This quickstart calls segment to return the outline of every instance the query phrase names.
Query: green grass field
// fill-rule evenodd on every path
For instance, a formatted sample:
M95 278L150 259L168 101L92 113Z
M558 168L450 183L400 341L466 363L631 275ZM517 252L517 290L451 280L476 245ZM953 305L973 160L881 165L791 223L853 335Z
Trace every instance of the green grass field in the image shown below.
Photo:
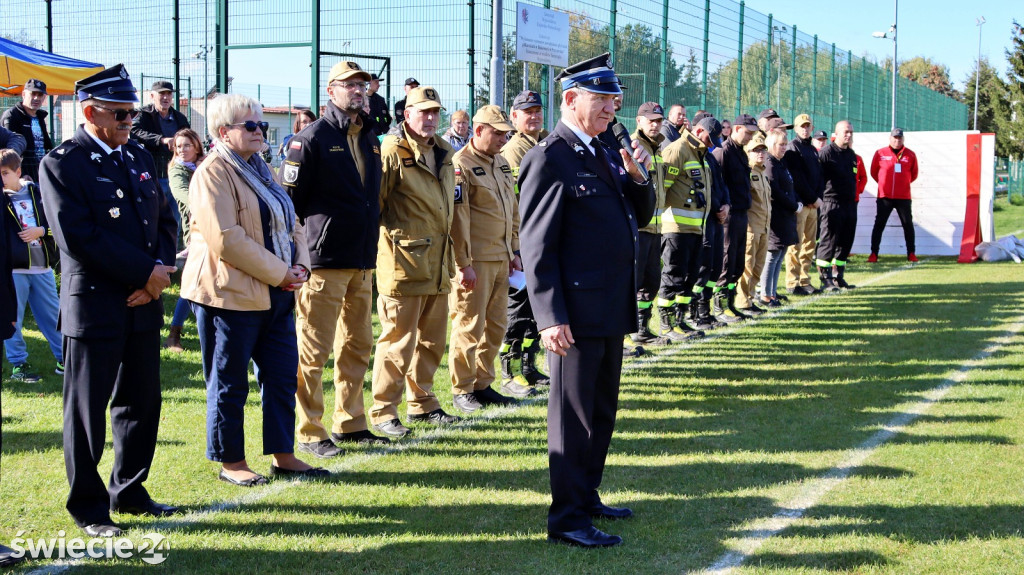
M133 540L157 530L169 540L166 562L152 567L135 558L59 564L39 561L21 565L15 572L126 573L340 573L674 573L700 571L742 556L737 573L1024 573L1024 423L1018 415L1024 410L1024 266L1011 263L960 265L952 258L929 258L912 267L893 255L872 266L853 256L847 279L861 287L840 295L804 299L773 315L691 345L657 349L654 355L627 362L623 377L618 423L601 493L606 503L633 507L633 520L598 525L625 538L624 546L588 552L545 543L545 517L548 501L544 400L484 412L444 431L418 426L414 437L386 449L355 449L327 463L336 474L320 484L279 482L249 491L216 480L218 465L205 460L205 397L194 325L189 322L186 354L163 356L164 408L156 460L147 486L157 500L185 506L189 514L167 521L120 517ZM62 459L60 382L39 332L28 331L33 363L47 374L41 384L4 383L0 542L9 542L21 530L28 539L79 535L63 506L67 488ZM270 460L261 453L259 399L254 386L247 409L247 447L254 469L266 471ZM1003 203L995 215L1000 235L1024 229L1024 208ZM435 388L446 408L451 408L447 370L439 370ZM109 443L102 474L108 473L113 454Z

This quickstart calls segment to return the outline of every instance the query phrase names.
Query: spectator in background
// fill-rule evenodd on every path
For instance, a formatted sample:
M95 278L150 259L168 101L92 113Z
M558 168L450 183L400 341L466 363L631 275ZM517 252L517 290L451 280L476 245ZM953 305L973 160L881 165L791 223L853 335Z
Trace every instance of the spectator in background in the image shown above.
M272 179L269 167L258 155L264 145L262 108L257 101L240 94L224 94L211 101L207 118L209 133L218 143L193 177L189 195L193 216L190 252L182 276L183 296L194 303L207 390L207 458L221 463L220 480L245 487L267 483L266 478L252 470L246 459L243 421L250 361L254 363L263 409L263 453L272 456L270 475L292 477L330 475L325 469L312 467L294 456L295 391L298 359L293 312L295 305L294 291L308 280L310 260L305 237L287 192Z
M468 142L469 138L470 120L468 114L465 110L456 110L451 116L451 124L449 129L440 137L451 145L452 149L457 152Z
M404 91L406 96L396 102L394 107L396 126L404 122L405 118L404 113L407 97L409 93L420 85L418 81L413 76L406 79L404 86Z
M819 151L829 142L829 136L824 130L820 130L812 134L811 143L815 149L815 150Z
M878 182L877 210L872 232L870 262L876 262L884 228L893 210L896 210L903 227L908 261L917 262L912 211L911 184L918 178L918 165L916 154L904 146L904 133L902 129L896 128L890 132L889 146L876 151L872 159L870 176Z
M29 355L22 331L26 303L30 306L38 327L46 339L56 362L55 373L62 376L64 372L62 345L62 337L57 327L59 307L59 300L52 266L58 262L56 246L40 200L38 184L21 179L21 159L13 150L1 149L0 154L0 176L3 182L4 201L7 208L3 214L7 235L6 242L10 251L18 302L15 333L4 345L7 358L12 366L11 380L31 383L38 382L41 378L29 370L28 359Z
M29 79L25 83L22 93L22 101L6 111L0 118L0 126L19 134L25 139L26 145L22 155L22 175L38 183L38 167L41 160L53 147L48 128L45 122L47 111L41 109L47 95L45 82L35 79ZM0 148L7 147L0 142Z
M667 119L667 121L663 122L660 130L663 140L661 145L662 149L681 137L682 129L688 129L688 125L686 109L682 104L675 104L670 107Z
M187 258L190 235L191 214L188 203L189 184L194 173L205 157L205 153L197 133L188 127L179 131L174 138L174 153L168 167L169 184L176 203L182 223L183 241L186 249L176 257L181 259ZM169 328L169 334L163 346L175 354L184 351L180 336L186 319L191 311L191 306L185 298L178 298Z
M392 118L389 112L387 103L384 97L379 94L380 79L377 74L371 74L371 79L367 91L369 107L369 117L376 135L381 136L387 134L392 122Z
M732 126L731 122L728 120L721 120L722 130L722 134L727 135L731 134L731 130Z
M797 242L797 215L803 208L797 198L793 185L793 180L784 160L787 144L786 130L782 129L772 129L768 134L766 141L768 155L765 160L765 177L770 184L772 204L768 250L760 285L761 303L768 307L779 307L784 296L779 296L777 289L778 279L785 257L787 247Z
M311 110L305 109L301 109L297 114L293 120L293 128L292 132L284 137L277 153L279 160L284 160L288 153L288 146L292 138L306 127L316 121L316 116Z
M152 86L149 95L151 103L142 107L141 112L133 121L131 132L132 138L138 141L153 157L156 167L156 176L169 202L174 202L169 185L167 168L173 154L174 136L181 129L191 127L187 118L180 112L172 107L174 96L174 85L167 81L155 81ZM181 229L180 215L177 210L172 210L175 221Z

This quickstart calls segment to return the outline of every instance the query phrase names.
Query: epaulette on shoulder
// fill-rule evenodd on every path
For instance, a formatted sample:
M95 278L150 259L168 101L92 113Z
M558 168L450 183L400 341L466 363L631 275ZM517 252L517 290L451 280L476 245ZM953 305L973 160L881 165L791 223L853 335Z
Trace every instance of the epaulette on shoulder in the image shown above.
M557 148L559 144L568 144L561 136L556 133L552 132L538 143L537 146L544 149L545 153L552 148Z
M127 143L128 144L133 146L139 149L144 149L143 145L139 142L137 140L129 139Z
M54 149L52 153L60 157L64 156L79 146L73 139L68 139L63 142Z

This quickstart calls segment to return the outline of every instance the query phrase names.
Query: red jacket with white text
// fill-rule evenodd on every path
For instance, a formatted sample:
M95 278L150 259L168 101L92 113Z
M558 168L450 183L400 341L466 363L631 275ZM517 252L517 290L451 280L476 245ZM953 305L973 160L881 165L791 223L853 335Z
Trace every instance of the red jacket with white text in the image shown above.
M905 147L895 152L889 147L885 147L875 152L871 165L871 177L878 182L878 197L883 198L907 200L911 199L910 184L918 178L918 164L916 156L913 151Z

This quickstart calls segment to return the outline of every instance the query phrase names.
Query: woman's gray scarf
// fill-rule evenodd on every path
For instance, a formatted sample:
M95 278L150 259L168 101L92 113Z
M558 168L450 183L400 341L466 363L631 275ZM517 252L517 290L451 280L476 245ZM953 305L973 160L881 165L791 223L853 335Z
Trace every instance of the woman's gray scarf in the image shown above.
M213 151L235 169L268 207L271 215L270 221L273 253L291 266L292 262L291 238L296 217L292 201L286 192L273 178L269 168L258 154L253 154L247 163L239 155L219 141L214 147Z

